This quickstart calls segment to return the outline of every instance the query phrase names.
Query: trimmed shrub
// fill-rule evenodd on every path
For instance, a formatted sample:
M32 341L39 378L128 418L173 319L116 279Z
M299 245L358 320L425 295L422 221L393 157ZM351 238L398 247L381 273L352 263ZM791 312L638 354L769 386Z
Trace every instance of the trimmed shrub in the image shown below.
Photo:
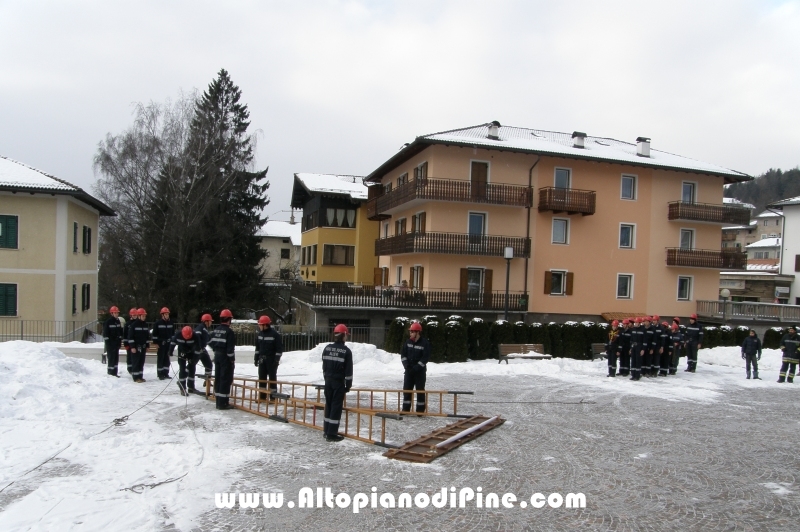
M561 328L561 336L563 344L563 357L577 359L581 360L586 359L586 350L587 346L585 330L585 325L570 321L565 323Z
M778 349L780 345L780 341L783 336L787 331L780 327L774 327L767 330L762 340L762 344L763 348Z
M549 342L549 346L546 346L546 352L554 357L563 357L564 353L562 335L562 326L554 322L550 322L546 327L547 335Z
M734 329L727 325L723 325L719 327L720 335L720 346L732 346L737 345L735 341L735 336Z
M429 321L422 324L423 328L422 335L428 339L431 344L431 362L441 363L447 361L446 357L447 347L447 341L445 329L438 321Z
M490 330L490 324L479 318L474 318L469 322L468 331L468 337L470 358L476 360L487 359L491 357L492 351L492 344Z
M514 339L514 343L524 344L529 343L529 328L523 321L518 321L514 323L513 329Z
M721 345L721 332L719 328L711 326L703 327L703 333L702 348L713 348Z
M549 343L547 336L546 328L540 323L532 323L528 328L529 334L528 339L528 343L537 344L542 344L546 354Z
M749 334L749 327L743 326L737 326L734 330L734 341L736 346L741 346L746 338ZM763 339L762 342L763 345Z
M446 352L445 357L448 362L463 362L467 360L469 355L468 338L468 329L462 320L452 320L445 323L446 345Z
M408 317L395 317L392 321L389 327L385 340L384 350L391 353L400 353L404 339L407 334L407 329L411 321Z
M498 345L503 344L516 343L514 337L514 327L511 323L504 320L499 320L492 323L490 327L490 335L493 348L492 353L492 358L499 358L499 350Z

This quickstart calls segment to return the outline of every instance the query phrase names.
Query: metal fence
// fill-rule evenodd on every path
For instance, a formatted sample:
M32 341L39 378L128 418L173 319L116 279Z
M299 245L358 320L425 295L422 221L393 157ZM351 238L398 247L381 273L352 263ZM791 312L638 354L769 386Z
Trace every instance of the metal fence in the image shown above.
M5 319L0 321L0 341L23 340L37 342L43 342L47 341L60 342L86 341L91 333L102 333L102 325L97 320L91 321L58 321L36 320L19 320Z

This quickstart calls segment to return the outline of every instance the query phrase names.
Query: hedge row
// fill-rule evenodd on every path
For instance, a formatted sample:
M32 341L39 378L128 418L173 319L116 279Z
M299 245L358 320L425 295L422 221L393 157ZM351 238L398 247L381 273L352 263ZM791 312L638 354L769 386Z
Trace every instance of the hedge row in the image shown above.
M607 342L609 324L605 323L575 322L540 324L513 323L502 320L487 322L477 317L468 321L457 315L441 318L437 316L428 315L415 319L400 316L392 321L386 337L384 349L389 352L399 353L403 343L408 337L408 327L412 321L419 321L422 326L422 336L428 339L432 345L431 362L461 362L469 359L478 360L498 357L498 345L510 343L543 344L545 353L553 356L585 360L592 359L591 344ZM704 327L703 348L723 346L740 346L748 334L748 327ZM785 331L780 328L772 328L767 331L762 341L765 348L776 348Z

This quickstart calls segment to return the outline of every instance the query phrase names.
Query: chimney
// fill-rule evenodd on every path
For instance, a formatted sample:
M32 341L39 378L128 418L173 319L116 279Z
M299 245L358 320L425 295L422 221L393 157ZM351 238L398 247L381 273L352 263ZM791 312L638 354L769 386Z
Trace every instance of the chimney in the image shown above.
M584 132L574 131L572 135L573 143L573 147L578 148L585 148L584 142L587 135Z
M498 121L494 121L489 124L488 138L494 140L499 140L498 132L501 125Z
M650 138L643 137L639 137L636 139L637 145L637 155L644 157L650 157Z

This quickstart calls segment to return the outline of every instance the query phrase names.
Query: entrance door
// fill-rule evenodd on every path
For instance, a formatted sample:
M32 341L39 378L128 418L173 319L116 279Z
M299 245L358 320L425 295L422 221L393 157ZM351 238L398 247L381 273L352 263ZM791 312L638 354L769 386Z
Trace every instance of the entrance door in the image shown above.
M471 166L471 199L474 201L478 201L485 200L487 187L488 175L488 163L472 161Z

